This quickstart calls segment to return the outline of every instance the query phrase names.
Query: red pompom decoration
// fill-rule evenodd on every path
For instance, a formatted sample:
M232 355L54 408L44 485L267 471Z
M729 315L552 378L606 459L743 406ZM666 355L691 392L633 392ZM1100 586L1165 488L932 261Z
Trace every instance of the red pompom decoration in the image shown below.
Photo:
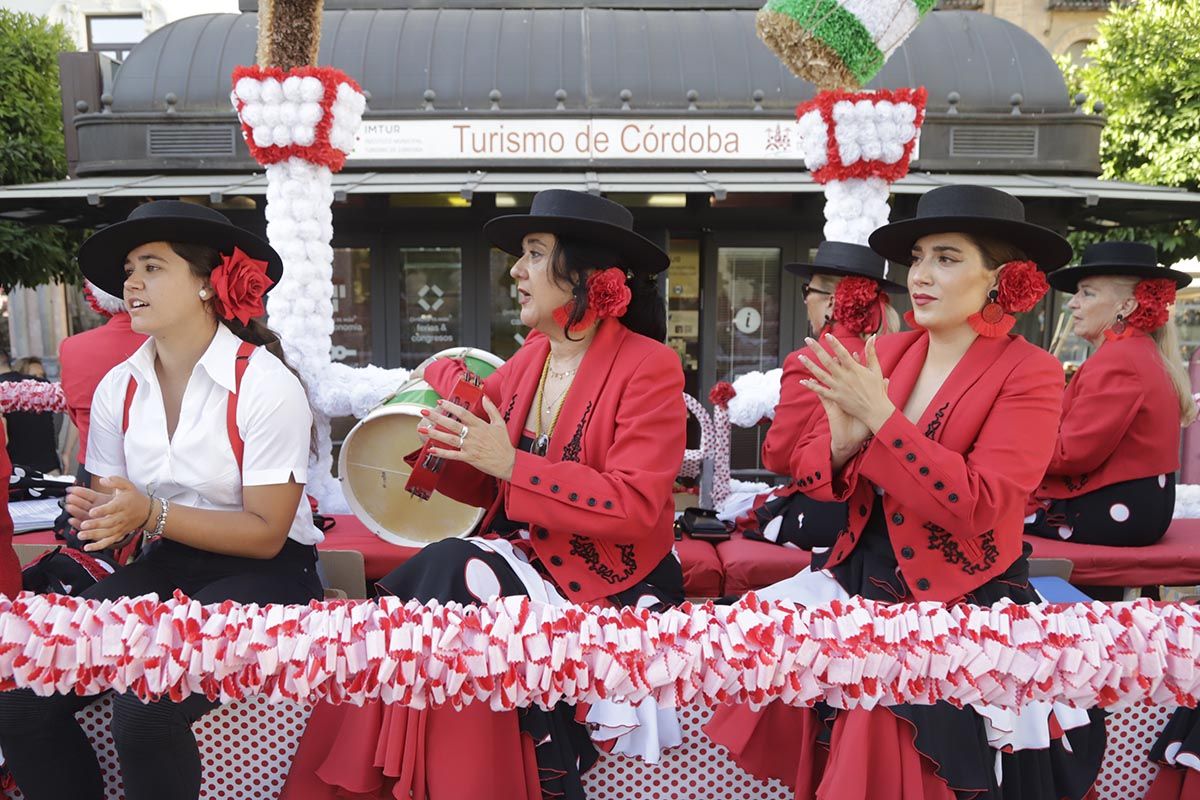
M1007 313L1019 313L1031 310L1043 298L1050 288L1045 276L1033 261L1012 261L1001 266L997 294L997 301Z
M710 391L709 397L710 401L714 406L727 407L728 403L737 395L736 391L733 385L727 381L722 381L715 384Z
M222 262L212 271L210 278L215 294L214 307L217 314L227 320L238 319L244 326L252 319L265 315L264 295L274 282L267 274L267 262L251 258L235 246L233 255L223 256Z
M883 316L882 307L890 301L877 282L869 278L859 277L847 277L838 283L834 293L834 319L848 330L856 334L868 332L876 332L881 328Z
M1169 308L1176 300L1176 283L1169 279L1147 279L1139 282L1134 289L1134 297L1138 304L1137 308L1126 320L1127 325L1149 333L1163 326L1169 320Z

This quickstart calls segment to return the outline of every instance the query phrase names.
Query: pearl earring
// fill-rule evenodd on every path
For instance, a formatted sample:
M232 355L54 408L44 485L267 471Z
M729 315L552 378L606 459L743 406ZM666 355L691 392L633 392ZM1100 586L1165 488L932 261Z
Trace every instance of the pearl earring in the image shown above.
M198 292L200 299L207 299L207 291L203 289L202 289Z

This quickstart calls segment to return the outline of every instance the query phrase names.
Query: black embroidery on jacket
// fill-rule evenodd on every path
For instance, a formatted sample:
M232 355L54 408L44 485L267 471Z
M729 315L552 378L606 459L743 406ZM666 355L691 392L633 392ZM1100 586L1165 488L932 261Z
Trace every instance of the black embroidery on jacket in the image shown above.
M592 401L589 401L582 415L572 438L563 449L561 461L567 461L580 462L582 435L593 405Z
M511 415L513 411L516 399L516 395L513 395L510 399L510 401L506 409L503 414L503 418L506 423L509 422Z
M928 425L924 434L928 439L934 439L937 432L943 424L943 417L949 405L948 401L938 409Z
M1069 476L1062 478L1067 489L1073 492L1077 492L1081 490L1090 482L1090 474L1084 473L1074 480Z
M985 572L995 564L1000 555L995 543L994 531L987 531L980 539L981 561L974 561L961 549L959 544L948 531L933 523L927 522L922 526L929 531L928 545L930 550L939 550L948 564L958 564L965 573L972 575L981 572Z
M588 538L575 534L570 539L570 554L582 559L590 570L598 575L609 584L615 584L625 580L631 576L636 569L636 559L634 553L634 544L615 545L620 552L621 564L625 568L623 573L619 573L601 562L599 552L594 541Z

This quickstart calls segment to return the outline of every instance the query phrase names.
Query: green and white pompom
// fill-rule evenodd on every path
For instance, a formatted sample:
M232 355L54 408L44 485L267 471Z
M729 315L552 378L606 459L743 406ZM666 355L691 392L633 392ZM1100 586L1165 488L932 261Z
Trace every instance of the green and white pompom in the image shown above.
M880 70L889 56L898 48L935 4L936 0L768 0L757 16L758 35L796 75L815 84L819 89L857 89L869 82Z

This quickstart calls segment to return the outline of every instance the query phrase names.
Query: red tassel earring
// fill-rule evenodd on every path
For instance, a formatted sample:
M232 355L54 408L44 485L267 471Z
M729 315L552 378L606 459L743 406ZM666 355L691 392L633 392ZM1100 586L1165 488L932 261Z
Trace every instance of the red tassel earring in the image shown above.
M1017 321L1014 316L1007 313L1002 305L998 301L998 290L992 290L989 294L987 303L980 311L973 314L967 319L968 323L979 335L991 338L997 338L1008 334Z
M1126 337L1129 333L1129 326L1122 314L1117 314L1114 322L1104 333L1106 339L1110 341L1121 339Z
M553 311L553 318L560 327L565 327L574 309L575 301L571 300ZM585 313L583 318L570 327L569 332L576 333L586 329L595 323L597 319L597 315L594 309L590 307Z

